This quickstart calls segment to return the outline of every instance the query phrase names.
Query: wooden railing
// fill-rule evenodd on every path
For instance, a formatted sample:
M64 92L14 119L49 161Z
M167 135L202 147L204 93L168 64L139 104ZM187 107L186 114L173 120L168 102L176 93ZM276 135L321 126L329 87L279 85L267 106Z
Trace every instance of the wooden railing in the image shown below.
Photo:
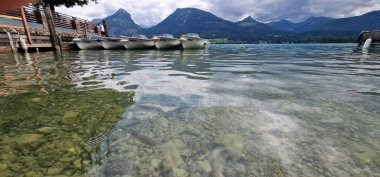
M58 27L68 29L72 29L77 30L78 33L80 33L84 34L88 32L94 33L98 32L97 25L94 23L90 21L85 20L80 18L75 17L65 14L57 12L52 12L52 14L54 18L54 22L57 28Z
M0 11L0 19L8 19L0 23L0 28L5 28L5 34L0 33L0 49L4 49L3 43L6 45L4 41L7 41L13 53L19 46L19 41L26 38L28 47L36 48L43 47L50 47L56 50L62 50L67 45L71 45L73 37L94 37L100 35L99 28L95 23L65 14L51 11L50 7L42 7L28 6L26 7L20 7L19 9L7 11ZM107 37L107 23L103 21ZM20 21L23 23L15 23L15 21ZM32 28L29 27L30 24Z
M22 21L24 26L23 27L26 34L28 36L30 36L29 28L28 23L32 22L33 23L42 24L43 28L47 29L47 20L43 8L37 8L33 6L26 7L22 7L18 10L4 11L0 11L0 18L12 20ZM65 14L57 12L51 12L55 27L66 29L70 29L79 34L84 34L85 36L89 33L94 33L98 31L96 24L92 22ZM10 24L0 24L0 27L13 27L17 29L21 28L21 26ZM28 37L28 41L31 43L32 41Z
M28 6L23 8L25 13L25 16L28 22L32 22L41 24L43 23L42 18L42 14L44 13L42 9L40 8L36 8L32 6Z

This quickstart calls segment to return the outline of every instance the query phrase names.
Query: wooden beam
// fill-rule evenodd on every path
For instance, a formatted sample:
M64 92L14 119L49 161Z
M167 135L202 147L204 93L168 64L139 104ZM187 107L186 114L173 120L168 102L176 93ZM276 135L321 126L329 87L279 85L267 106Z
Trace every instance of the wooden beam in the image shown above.
M0 53L12 53L12 50L9 48L0 47Z
M24 29L24 28L20 26L16 26L5 24L0 24L0 27L9 28L13 28L21 30Z
M84 33L86 39L88 37L87 32L87 21L85 21L84 26Z
M6 32L6 33L8 37L9 43L13 53L17 53L17 50L15 46L14 45L13 39L10 33L8 32Z
M32 40L29 27L28 24L25 14L24 7L21 7L20 10L21 16L23 23L26 35L27 35L27 39L29 44L32 44Z
M39 44L35 43L36 44L31 44L26 47L31 48L53 48L54 46L52 44L48 43ZM18 48L22 47L18 44L16 44L16 47Z
M0 13L0 18L2 18L14 20L18 20L22 21L22 18L21 17L17 17L5 15L1 15Z
M47 21L50 34L51 42L51 44L56 51L59 50L58 40L57 35L55 28L54 19L51 10L50 6L43 6L44 10Z
M103 20L103 24L105 31L106 35L105 33L105 37L109 37L108 25L106 20Z
M41 17L40 16L42 23L44 29L48 29L48 22L44 11L38 10Z

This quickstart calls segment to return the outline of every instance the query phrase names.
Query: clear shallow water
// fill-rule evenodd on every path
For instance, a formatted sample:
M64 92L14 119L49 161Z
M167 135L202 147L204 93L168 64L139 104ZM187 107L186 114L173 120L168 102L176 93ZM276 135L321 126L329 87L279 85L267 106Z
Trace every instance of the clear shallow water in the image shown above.
M5 119L3 113L1 125L2 138L0 160L0 174L22 174L106 176L211 176L215 177L230 176L380 176L380 53L363 53L356 50L354 45L329 44L325 45L215 45L205 51L89 51L67 52L62 56L56 56L52 53L18 55L18 65L13 55L0 54L0 94L6 101L0 102L9 104L17 100L30 100L46 106L61 105L54 114L45 115L46 110L35 112L29 117L43 117L14 130L3 129L12 125L12 120ZM40 138L31 142L26 141L27 149L19 148L26 143L18 140L25 134ZM122 94L134 92L134 103L129 107L120 100L130 99ZM80 119L77 127L67 123L72 116ZM55 132L49 135L39 129L46 127L54 127ZM27 109L17 109L15 103L15 115L24 115ZM81 99L74 100L73 92L85 94ZM111 114L113 108L118 109L117 114L124 112L122 117ZM49 147L54 145L59 153L49 153ZM40 163L41 159L53 159L51 164ZM60 148L65 139L71 146ZM90 117L94 121L81 121ZM115 89L117 93L104 89ZM28 105L28 109L38 109Z

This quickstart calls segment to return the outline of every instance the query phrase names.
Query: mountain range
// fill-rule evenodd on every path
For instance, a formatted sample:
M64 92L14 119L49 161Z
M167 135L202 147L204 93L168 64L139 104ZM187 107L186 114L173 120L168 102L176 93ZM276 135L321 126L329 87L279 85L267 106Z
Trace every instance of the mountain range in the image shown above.
M114 35L129 35L138 33L139 31L143 29L143 28L136 24L129 13L125 10L123 9L119 9L118 11L104 19L94 19L93 22L98 23L103 20L106 20L109 28L109 34Z
M333 20L332 18L322 17L311 17L302 22L296 23L286 20L282 20L278 22L275 22L267 23L268 26L273 28L273 29L289 31L296 32L300 32L313 31L315 26L319 25L323 25L324 23L328 21Z
M322 17L311 17L302 22L296 23L286 20L281 20L276 22L264 23L257 21L250 16L238 22L233 22L225 20L209 12L194 8L179 8L160 23L149 28L145 28L141 27L135 23L128 12L123 9L119 9L116 13L105 18L108 23L109 29L109 33L114 36L123 35L130 35L138 33L145 34L149 36L164 33L168 33L178 37L179 35L187 33L197 33L205 38L212 39L218 39L225 38L231 41L238 42L256 43L261 41L272 42L287 42L308 41L319 42L328 39L333 42L340 41L344 42L353 41L355 37L360 31L380 29L380 11L375 11L359 16L337 19ZM92 21L97 22L103 19L95 19Z

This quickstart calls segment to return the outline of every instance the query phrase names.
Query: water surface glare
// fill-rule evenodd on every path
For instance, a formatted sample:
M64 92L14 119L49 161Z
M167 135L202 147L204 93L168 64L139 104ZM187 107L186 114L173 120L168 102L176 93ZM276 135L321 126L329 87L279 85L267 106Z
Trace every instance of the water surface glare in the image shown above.
M327 176L373 176L380 177L380 53L357 51L353 44L311 44L307 45L213 45L207 50L181 51L75 51L57 55L53 53L27 54L0 54L0 176L30 176L79 175L99 177L112 176L227 177L297 176L304 177Z

